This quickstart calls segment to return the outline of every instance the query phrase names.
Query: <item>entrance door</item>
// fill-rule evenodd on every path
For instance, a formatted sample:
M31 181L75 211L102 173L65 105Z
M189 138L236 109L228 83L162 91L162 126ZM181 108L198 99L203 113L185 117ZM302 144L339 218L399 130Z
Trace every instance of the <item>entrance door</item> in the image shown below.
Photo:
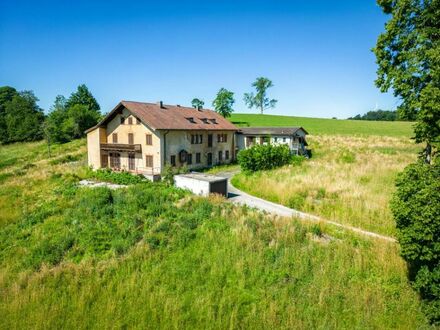
M208 134L208 147L212 147L213 141L213 136L212 134Z
M107 168L108 166L108 155L106 154L102 154L101 157L101 167L103 168Z
M128 156L128 160L129 170L135 170L135 154L131 153L129 153Z
M212 165L212 153L208 153L207 156L207 165L210 166Z

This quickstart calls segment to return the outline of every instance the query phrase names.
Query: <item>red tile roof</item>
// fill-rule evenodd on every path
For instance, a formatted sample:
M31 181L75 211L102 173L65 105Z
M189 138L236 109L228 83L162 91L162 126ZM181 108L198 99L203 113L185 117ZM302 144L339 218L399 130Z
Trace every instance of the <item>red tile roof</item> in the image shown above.
M99 123L85 132L87 132L104 125L110 120L124 107L136 117L140 119L143 123L154 130L225 130L238 131L237 127L217 113L208 109L199 109L174 105L163 105L161 108L159 104L128 101L122 101Z

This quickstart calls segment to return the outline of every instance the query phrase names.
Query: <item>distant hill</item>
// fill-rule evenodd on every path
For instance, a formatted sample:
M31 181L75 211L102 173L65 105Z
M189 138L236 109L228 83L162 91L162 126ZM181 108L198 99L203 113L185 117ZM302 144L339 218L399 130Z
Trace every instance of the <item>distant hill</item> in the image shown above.
M412 122L386 121L371 121L349 120L344 120L317 118L272 115L250 114L238 113L233 115L229 120L238 126L246 127L253 126L303 126L311 135L369 135L403 137L412 137L413 133Z

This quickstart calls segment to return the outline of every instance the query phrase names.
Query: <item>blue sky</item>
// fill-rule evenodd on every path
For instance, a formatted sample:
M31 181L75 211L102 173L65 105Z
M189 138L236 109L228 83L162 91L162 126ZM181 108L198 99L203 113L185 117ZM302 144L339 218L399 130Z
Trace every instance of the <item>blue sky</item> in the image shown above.
M377 105L384 109L396 108L397 101L391 94L382 94L374 85L376 70L375 58L371 51L387 18L373 0L351 1L257 1L79 1L0 1L0 85L10 85L20 90L32 89L40 100L40 106L48 110L58 94L69 95L81 83L86 83L106 113L122 99L188 105L193 97L200 97L209 107L218 90L222 87L232 90L236 97L235 112L256 112L245 107L242 94L251 90L251 83L259 76L266 76L275 83L269 95L279 101L276 108L266 113L318 117L334 117L343 118L371 110Z

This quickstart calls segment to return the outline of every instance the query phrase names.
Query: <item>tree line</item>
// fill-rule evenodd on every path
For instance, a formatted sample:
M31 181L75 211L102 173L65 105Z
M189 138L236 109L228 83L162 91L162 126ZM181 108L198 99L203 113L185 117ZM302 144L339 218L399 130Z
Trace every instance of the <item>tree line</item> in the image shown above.
M86 85L82 84L67 98L62 95L56 96L54 103L51 107L47 116L37 104L39 100L32 91L18 91L14 88L9 86L0 87L0 144L19 142L36 141L45 138L50 143L63 143L85 136L84 131L97 124L102 117L99 104ZM268 78L260 77L251 85L255 88L255 92L245 93L244 100L249 108L257 108L261 112L274 107L277 100L267 98L267 89L274 85ZM216 112L224 117L228 117L232 114L235 101L234 93L222 87L217 94L212 104ZM204 101L195 97L191 103L193 107L201 109L204 105Z
M398 113L398 111L387 110L383 110L379 109L380 110L368 111L366 114L362 115L359 114L353 117L350 117L347 119L352 120L357 120L378 121L405 121L414 120L414 118L409 119L405 118L401 118Z
M385 30L378 38L374 51L378 65L376 85L384 92L391 90L402 102L398 108L399 116L407 120L415 119L414 132L415 143L424 143L424 150L420 152L419 160L405 168L396 181L397 188L391 203L391 207L396 223L401 254L408 264L408 273L409 281L422 298L424 312L433 324L440 325L440 158L439 154L440 136L440 0L411 1L407 0L377 0L378 3L389 17Z
M16 142L20 142L37 141L45 138L50 142L61 143L67 142L85 135L84 131L89 128L97 124L101 117L100 106L85 84L81 84L67 99L61 95L57 96L51 109L48 115L45 115L43 110L36 104L39 100L32 91L18 91L14 88L9 86L0 87L0 143L4 144Z

